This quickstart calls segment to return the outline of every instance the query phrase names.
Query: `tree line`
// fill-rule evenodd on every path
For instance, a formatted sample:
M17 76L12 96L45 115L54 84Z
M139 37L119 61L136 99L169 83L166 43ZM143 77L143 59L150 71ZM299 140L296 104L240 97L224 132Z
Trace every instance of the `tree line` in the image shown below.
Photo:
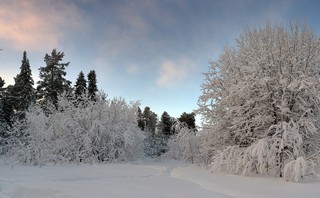
M32 73L29 60L26 51L23 52L23 56L19 74L14 79L14 84L4 87L5 83L3 79L0 76L0 107L1 137L6 137L6 132L12 125L15 120L23 118L24 115L29 106L36 103L43 104L49 103L57 107L58 100L58 96L64 94L62 93L72 94L76 97L86 94L93 100L97 91L98 91L97 86L96 74L94 70L91 70L87 76L89 80L86 80L82 71L80 73L74 87L71 86L71 82L65 78L66 74L65 68L70 64L61 62L65 54L54 49L50 55L45 53L44 61L46 65L39 68L39 76L40 80L36 83L38 85L34 89L34 81L32 77Z
M73 87L70 81L66 79L66 69L69 65L69 62L63 63L64 53L53 49L51 54L45 54L44 60L45 66L39 68L39 76L40 80L36 83L36 88L34 88L34 82L29 60L26 51L23 52L22 63L20 68L20 72L14 79L15 84L4 87L5 83L0 76L0 136L1 140L0 143L2 147L10 147L9 143L17 144L17 140L13 141L11 140L18 137L22 139L27 136L31 136L27 130L22 135L21 123L24 123L24 127L27 128L33 124L31 118L38 111L35 107L40 107L44 113L43 116L54 117L53 115L70 108L63 105L67 101L72 101L72 108L77 109L85 109L89 106L101 103L107 103L101 108L110 109L111 107L107 105L109 101L103 93L98 91L96 73L92 69L86 76L81 70ZM185 122L189 128L195 129L195 114L185 112L178 118L174 118L164 111L159 121L157 114L152 111L150 107L145 107L142 113L140 106L135 105L136 111L134 115L137 128L146 134L145 146L146 154L151 157L160 155L168 150L167 143L169 138L176 133L173 126L178 122ZM123 100L121 99L111 100L116 103ZM137 131L133 127L132 131ZM67 123L61 122L62 125Z

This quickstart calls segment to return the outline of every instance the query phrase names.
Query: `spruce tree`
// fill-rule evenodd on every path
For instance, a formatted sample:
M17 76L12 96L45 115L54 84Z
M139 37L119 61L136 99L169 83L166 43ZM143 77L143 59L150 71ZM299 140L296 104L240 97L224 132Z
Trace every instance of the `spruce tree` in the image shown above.
M78 76L77 81L76 79L75 89L75 93L76 97L80 96L86 93L87 87L87 82L84 75L82 71L81 71Z
M173 120L171 116L170 116L165 110L161 116L160 122L159 125L159 133L166 136L170 136L171 134L171 128L173 124Z
M44 58L44 62L46 63L46 67L41 67L39 68L40 72L39 76L41 80L37 83L38 85L37 90L39 99L45 100L43 101L45 102L49 101L52 103L57 107L58 96L62 94L63 92L67 92L70 90L70 86L71 82L66 79L65 78L66 74L65 70L69 63L61 63L62 60L64 56L64 52L59 52L55 49L54 48L50 55L46 54Z
M3 85L4 87L5 82L0 76L0 95L2 92L3 87L2 89Z
M91 100L95 100L96 96L96 92L98 91L97 86L96 74L94 70L91 70L88 75L88 96Z
M5 81L0 77L0 145L4 143L1 139L4 138L8 137L8 130L12 125L13 109L11 104L9 99L8 101L8 97L6 92L5 94L5 90L3 87L5 83Z
M138 109L138 121L137 119L138 123L138 127L142 130L144 130L145 126L145 121L143 120L145 120L141 110L139 106Z
M4 100L3 99L3 87L5 83L5 82L0 76L0 138L3 138L6 131L6 122L4 118L3 107ZM0 146L2 142L0 140Z
M151 132L153 134L155 134L156 127L157 121L157 114L151 111L150 106L149 108L148 106L144 108L143 115L145 123L145 130Z
M191 112L193 113L188 113L184 112L178 119L181 123L182 122L186 123L189 129L194 129L196 128L195 119L195 113Z
M13 107L16 111L22 111L26 110L29 106L31 104L35 102L35 89L33 88L34 82L33 78L32 77L32 73L26 51L23 52L23 56L22 63L20 69L20 73L16 76L14 85L10 87L8 91L11 99L12 99L12 103Z

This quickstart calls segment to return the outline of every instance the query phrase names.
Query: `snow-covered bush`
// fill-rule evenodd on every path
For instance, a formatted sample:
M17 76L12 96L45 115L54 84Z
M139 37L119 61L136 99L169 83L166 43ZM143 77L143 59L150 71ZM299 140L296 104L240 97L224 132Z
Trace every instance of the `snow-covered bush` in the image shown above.
M44 114L43 110L37 106L31 108L27 114L26 119L23 123L19 123L13 128L9 151L7 155L13 159L23 163L32 164L60 163L77 162L107 162L132 160L143 156L143 147L144 133L138 128L136 114L138 107L136 103L127 103L122 99L116 98L112 100L101 98L94 101L84 98L75 100L65 97L61 97L58 103L59 109L50 109L50 113Z
M204 117L204 134L201 151L207 158L209 164L213 164L214 170L226 169L230 172L248 175L255 174L262 175L267 174L279 177L284 177L284 169L301 157L309 162L320 163L315 160L319 153L320 147L319 135L320 93L320 41L314 32L308 29L306 25L291 24L288 30L280 25L273 26L268 22L266 26L252 29L246 28L237 40L237 48L227 48L217 61L211 63L209 70L205 75L205 81L202 85L202 93L198 102L199 106L198 113ZM312 169L311 163L307 163L308 168ZM302 177L306 172L301 171Z
M298 157L297 159L290 162L285 165L284 170L284 179L288 181L298 182L302 180L303 180L304 177L310 175L314 175L313 166L314 165L313 162L307 161L302 157Z
M301 148L302 139L298 133L294 133L292 126L288 126L287 123L284 123L285 130L281 140L278 134L274 134L273 137L263 138L254 143L250 146L246 148L241 148L238 146L230 146L220 152L213 157L211 167L213 171L221 171L231 173L235 173L243 175L265 175L278 176L282 173L279 171L283 170L283 177L288 181L294 181L296 182L302 180L304 176L315 176L314 167L315 164L311 158L307 161L303 158L304 154L299 152L303 149ZM283 160L280 161L280 156Z
M196 163L200 162L200 158L201 158L199 149L200 141L200 137L196 135L195 130L193 129L189 129L186 123L185 123L177 121L176 122L173 126L174 127L174 131L176 131L176 134L170 137L168 141L168 152L164 154L166 157L176 159L181 159L192 163Z
M168 140L167 136L159 134L153 134L150 132L146 132L146 137L144 141L144 145L145 151L146 156L152 158L156 158L160 156L164 153L168 151L168 147L167 144Z

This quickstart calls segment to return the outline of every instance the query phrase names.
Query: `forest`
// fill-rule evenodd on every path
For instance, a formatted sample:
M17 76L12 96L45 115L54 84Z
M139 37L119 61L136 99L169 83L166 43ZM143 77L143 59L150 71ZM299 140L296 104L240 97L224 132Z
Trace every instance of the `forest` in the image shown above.
M64 52L60 52L55 49L44 57L45 66L39 68L40 81L34 84L27 53L23 51L23 56L19 74L14 79L16 84L7 86L0 77L0 157L10 164L24 164L41 166L49 164L80 163L106 163L132 161L144 158L166 158L184 160L191 163L204 165L215 172L222 172L247 176L272 176L295 182L317 178L320 159L320 40L316 33L305 24L291 22L288 26L278 25L267 22L264 26L245 28L238 38L234 47L226 47L217 60L211 62L200 87L202 92L198 100L198 109L190 113L183 112L179 118L173 118L165 111L160 118L147 106L142 110L138 102L128 102L122 98L108 98L107 94L97 89L97 75L93 69L87 76L81 71L73 87L66 77L65 69L70 63L63 63ZM195 114L203 118L201 127L195 127Z

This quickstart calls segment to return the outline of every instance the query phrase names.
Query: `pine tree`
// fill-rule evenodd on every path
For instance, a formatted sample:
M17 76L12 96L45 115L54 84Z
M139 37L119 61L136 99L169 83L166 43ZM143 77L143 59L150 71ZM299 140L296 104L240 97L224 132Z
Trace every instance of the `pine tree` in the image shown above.
M12 118L14 113L11 102L10 101L8 98L7 93L5 93L5 89L3 87L5 84L5 82L0 76L0 145L4 143L1 139L4 138L8 137L8 131L9 129L12 125Z
M157 121L157 117L156 113L152 112L150 108L150 106L149 108L148 106L144 108L143 115L145 123L145 130L151 132L151 134L155 134L156 127Z
M58 52L55 48L51 53L51 55L46 54L44 58L44 62L46 63L46 67L41 67L39 68L40 72L39 76L41 80L37 82L38 86L37 89L38 93L38 97L46 102L49 101L57 107L58 97L60 95L64 92L68 92L70 90L70 86L71 82L65 79L66 74L65 70L69 63L61 63L62 60L64 56L64 52Z
M82 71L81 71L78 76L77 81L76 79L75 90L75 94L76 96L80 96L86 93L87 87L87 82L84 75Z
M161 116L161 118L159 124L159 133L168 137L172 134L171 131L172 133L171 129L173 124L173 119L165 110Z
M187 113L185 112L177 119L181 122L185 122L187 125L189 129L194 129L196 128L195 119L195 113L191 112L193 113Z
M91 100L95 100L96 96L96 92L98 91L97 86L96 74L94 70L91 70L88 75L88 96Z
M6 133L6 128L7 124L5 119L4 116L3 105L4 105L3 88L4 84L5 86L5 82L0 76L0 139L4 137ZM1 142L0 140L0 145L3 144L2 140Z
M138 118L137 123L138 121L138 126L142 131L143 129L144 131L145 125L144 117L140 108L139 106L138 108L138 115L137 120Z
M5 81L0 77L0 95L2 92L4 84L5 86Z
M23 52L23 56L22 63L20 69L20 73L16 76L15 80L15 84L8 90L11 100L12 98L12 102L13 108L17 111L25 111L30 105L31 104L35 102L35 89L33 88L34 82L32 77L32 73L26 51Z

